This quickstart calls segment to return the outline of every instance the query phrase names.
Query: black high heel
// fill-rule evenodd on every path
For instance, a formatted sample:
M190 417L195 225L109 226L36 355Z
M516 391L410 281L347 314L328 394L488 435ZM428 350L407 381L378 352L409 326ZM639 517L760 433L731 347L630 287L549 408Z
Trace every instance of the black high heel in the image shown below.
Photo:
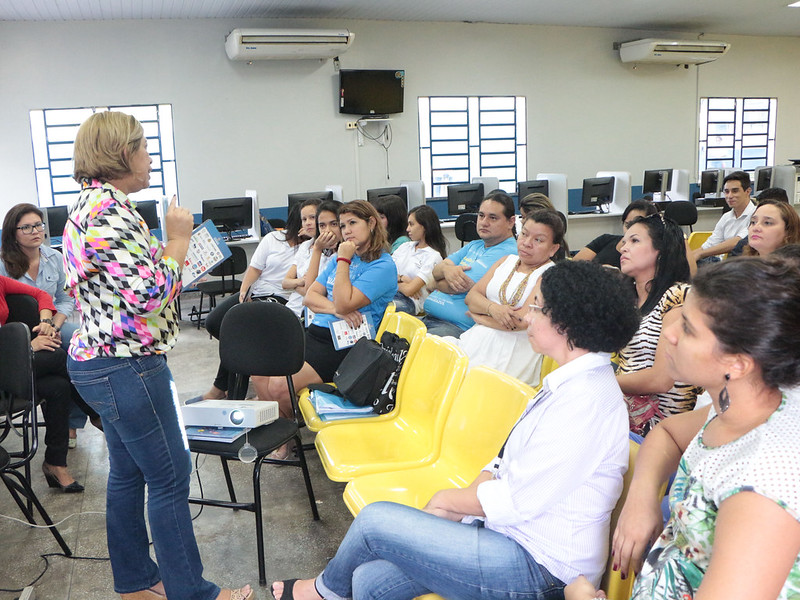
M42 470L49 487L52 488L58 488L64 493L82 493L84 490L84 486L75 481L68 485L62 485L56 476L47 472L43 464Z

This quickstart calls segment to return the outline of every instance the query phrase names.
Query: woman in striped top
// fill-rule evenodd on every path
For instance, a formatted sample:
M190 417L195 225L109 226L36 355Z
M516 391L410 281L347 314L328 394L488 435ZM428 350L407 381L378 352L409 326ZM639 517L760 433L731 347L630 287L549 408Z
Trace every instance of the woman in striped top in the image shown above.
M622 239L620 264L622 272L630 277L635 288L642 319L638 330L626 347L620 351L617 378L628 405L631 431L644 435L665 417L692 409L702 389L692 385L674 381L667 371L663 351L662 330L680 318L690 276L683 233L676 223L660 214L635 219Z

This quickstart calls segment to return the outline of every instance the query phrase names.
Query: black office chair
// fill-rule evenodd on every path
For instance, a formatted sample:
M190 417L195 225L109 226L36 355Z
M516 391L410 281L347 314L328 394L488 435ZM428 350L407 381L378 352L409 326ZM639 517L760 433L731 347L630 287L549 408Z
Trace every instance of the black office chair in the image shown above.
M688 226L691 233L692 227L698 220L698 214L696 205L688 201L673 201L668 202L664 210L664 217L671 219L681 226Z
M0 414L5 422L0 437L0 442L4 441L11 431L16 431L23 438L21 451L9 452L0 446L0 477L28 522L35 525L34 506L42 519L49 527L51 533L65 554L71 556L72 552L58 531L30 485L30 463L38 448L38 423L33 364L33 354L30 344L30 331L25 323L9 322L0 328Z
M212 442L189 440L191 452L220 456L231 501L196 498L189 498L190 503L247 510L255 513L259 577L261 585L266 584L260 473L263 463L289 465L301 468L314 521L319 519L314 494L299 432L299 414L294 386L291 377L302 368L304 361L304 332L300 322L291 310L278 303L250 302L231 307L223 318L220 331L219 351L222 364L232 373L236 373L235 385L229 389L229 399L244 399L247 391L249 376L285 376L288 382L294 414L294 419L280 418L269 424L250 430L246 440L257 449L257 457L253 466L253 502L238 502L236 498L227 461L238 459L238 452L245 442L245 435L231 443ZM297 458L282 460L268 458L267 454L293 440L296 445Z
M248 265L245 250L239 246L230 246L231 256L218 265L208 273L212 276L219 277L221 279L199 283L195 286L200 292L199 308L192 307L190 319L195 321L198 329L203 325L203 315L208 314L216 305L217 296L238 292L241 286L241 281L235 278L246 271ZM209 309L204 311L203 306L205 294L209 296Z
M454 232L457 239L461 241L462 248L466 242L470 242L479 239L477 231L477 213L463 213L457 217L454 226Z

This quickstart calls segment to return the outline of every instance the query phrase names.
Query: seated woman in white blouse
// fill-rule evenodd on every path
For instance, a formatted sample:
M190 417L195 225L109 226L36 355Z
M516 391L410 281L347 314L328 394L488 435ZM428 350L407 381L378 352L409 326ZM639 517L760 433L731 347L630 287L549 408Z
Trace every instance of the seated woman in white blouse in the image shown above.
M628 456L627 415L608 355L625 344L636 329L638 320L631 290L622 285L619 274L595 264L563 261L543 274L526 321L532 347L551 356L562 366L547 376L542 390L531 400L498 454L466 489L444 489L433 496L424 510L387 502L371 503L359 513L332 561L316 579L273 583L274 598L306 600L379 597L385 600L404 600L432 592L447 598L562 598L564 583L584 573L597 583L605 565L608 542L608 519L620 493Z
M446 241L442 232L438 216L431 207L424 205L412 209L409 213L407 231L410 241L399 246L392 255L398 274L398 292L394 299L397 310L414 315L420 314L426 297L430 293L426 286L432 279L432 270L436 265L447 257Z

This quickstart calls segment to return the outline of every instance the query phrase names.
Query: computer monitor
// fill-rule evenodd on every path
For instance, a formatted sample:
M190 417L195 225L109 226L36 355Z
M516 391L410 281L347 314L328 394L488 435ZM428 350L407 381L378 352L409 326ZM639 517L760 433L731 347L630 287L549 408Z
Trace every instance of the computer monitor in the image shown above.
M660 200L663 201L667 200L667 192L672 188L672 179L673 169L666 169L662 170L648 170L644 171L642 194L660 194Z
M288 194L287 216L291 213L295 205L301 206L306 201L312 199L317 199L321 201L319 202L333 200L333 190L328 190L326 191L300 193L296 193Z
M367 189L367 201L371 203L377 198L390 195L396 195L403 199L407 210L408 208L408 191L406 187L389 187L385 188Z
M253 227L253 199L249 197L238 197L234 198L227 198L206 200L202 201L202 221L210 219L214 224L229 240L239 237L247 237L247 231Z
M724 171L721 169L716 169L712 170L701 171L700 188L699 192L702 197L719 197L722 195L721 190L724 177Z
M67 206L54 206L50 207L46 207L45 210L48 227L48 235L50 239L62 237L68 218L69 211Z
M482 183L472 183L468 184L456 184L447 186L448 198L448 211L450 215L459 215L464 213L477 212L484 197L484 187Z
M583 180L582 199L582 207L594 207L597 212L608 212L607 206L612 202L614 191L615 177L611 176L588 178Z
M517 190L518 202L528 195L534 193L540 193L549 197L549 181L545 179L539 180L532 180L517 183Z
M143 200L136 203L136 210L142 218L151 231L161 228L158 216L157 203L155 200Z
M772 186L773 171L773 167L757 167L754 174L755 185L753 193L758 193Z

